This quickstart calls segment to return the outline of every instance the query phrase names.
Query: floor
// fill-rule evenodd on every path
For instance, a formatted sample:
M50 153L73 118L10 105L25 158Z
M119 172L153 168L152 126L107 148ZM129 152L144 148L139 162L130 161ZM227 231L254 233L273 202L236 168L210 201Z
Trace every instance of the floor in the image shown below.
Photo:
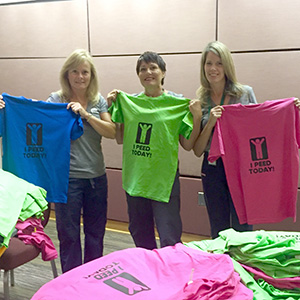
M10 287L10 300L30 300L31 298L38 289L53 278L50 262L45 262L39 257L34 260L16 269L15 270L15 286ZM107 223L107 228L104 240L104 253L105 255L118 250L134 247L134 244L128 231L127 227L127 223L118 222L109 220ZM58 249L58 242L56 234L55 221L53 214L52 214L45 231L52 240L56 248ZM182 238L183 242L187 242L195 240L207 239L207 237L203 237L191 234L183 234ZM0 283L0 300L3 300L3 285ZM56 264L59 274L61 274L59 259L56 259ZM1 273L0 281L3 281L3 273Z

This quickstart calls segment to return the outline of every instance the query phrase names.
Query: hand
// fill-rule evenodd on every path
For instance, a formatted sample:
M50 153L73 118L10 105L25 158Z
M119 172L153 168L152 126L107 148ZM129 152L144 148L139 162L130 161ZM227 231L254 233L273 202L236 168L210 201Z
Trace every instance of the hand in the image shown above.
M3 99L3 97L4 96L0 95L0 109L3 109L5 107L5 103Z
M214 127L215 123L216 125L217 119L221 117L224 110L224 107L219 105L214 107L213 107L210 112L209 120Z
M192 112L193 117L198 117L200 120L202 116L201 103L200 105L200 100L194 99L189 102L189 107L191 114Z
M79 114L80 114L81 117L86 119L87 118L89 114L88 113L82 106L79 102L70 102L69 104L68 102L67 109L71 108L74 113Z
M110 107L112 104L112 102L115 102L118 94L119 92L119 90L116 89L112 90L112 91L108 93L107 98L108 107Z
M295 106L300 110L300 100L297 98L295 98L294 101Z

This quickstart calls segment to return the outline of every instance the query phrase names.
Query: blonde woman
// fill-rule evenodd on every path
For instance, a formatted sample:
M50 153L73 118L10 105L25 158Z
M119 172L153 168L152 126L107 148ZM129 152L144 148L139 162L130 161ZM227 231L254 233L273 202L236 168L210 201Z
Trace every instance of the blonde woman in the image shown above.
M200 75L201 85L197 92L201 103L202 110L201 133L196 141L193 149L196 156L200 157L204 152L204 155L201 174L206 204L210 222L212 238L216 238L219 232L231 227L238 231L247 231L252 230L252 226L247 224L240 224L231 197L228 187L222 159L220 158L213 164L207 161L213 130L217 120L221 116L224 109L221 105L227 105L239 103L246 104L257 103L254 93L251 87L238 83L236 77L234 63L229 49L222 43L217 40L208 44L205 48L202 55Z
M83 120L84 132L82 136L76 140L71 142L71 151L68 196L68 203L56 203L55 207L57 228L60 245L60 255L62 270L64 272L103 255L103 241L107 216L107 181L101 143L102 136L109 138L115 138L116 130L108 112L106 100L99 94L99 90L97 73L90 54L85 50L74 50L66 60L60 72L60 78L61 90L51 94L47 101L57 103L68 103L67 108L80 115ZM81 209L83 214L83 224L85 236L84 251L84 257L82 260L82 252L80 238L80 225Z

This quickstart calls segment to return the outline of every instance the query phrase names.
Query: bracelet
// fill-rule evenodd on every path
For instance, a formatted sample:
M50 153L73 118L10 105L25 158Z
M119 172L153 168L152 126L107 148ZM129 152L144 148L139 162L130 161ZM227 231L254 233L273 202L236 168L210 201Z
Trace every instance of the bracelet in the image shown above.
M86 120L88 123L93 116L90 112L88 116L86 119Z

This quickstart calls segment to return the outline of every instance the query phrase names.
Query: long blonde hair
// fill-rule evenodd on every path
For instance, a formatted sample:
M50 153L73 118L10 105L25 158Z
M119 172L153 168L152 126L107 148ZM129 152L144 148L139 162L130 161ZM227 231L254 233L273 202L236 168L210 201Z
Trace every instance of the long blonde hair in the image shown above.
M63 102L69 102L71 97L72 93L71 87L68 78L68 72L72 69L76 68L81 64L85 62L89 62L91 69L91 76L90 83L88 87L86 92L86 96L89 102L92 102L92 104L96 104L99 100L99 88L98 77L96 69L92 60L92 58L89 52L83 49L77 49L70 54L66 60L60 72L60 80L61 88L58 92Z
M197 95L201 101L202 107L206 106L210 96L211 88L210 84L207 79L205 73L205 69L204 69L207 56L208 52L212 52L221 58L222 64L224 69L225 77L225 94L236 97L241 97L244 91L243 85L237 82L236 74L235 69L234 63L230 52L228 48L222 43L218 41L213 41L208 44L205 48L202 54L201 60L200 75L200 79L201 85L197 91Z

